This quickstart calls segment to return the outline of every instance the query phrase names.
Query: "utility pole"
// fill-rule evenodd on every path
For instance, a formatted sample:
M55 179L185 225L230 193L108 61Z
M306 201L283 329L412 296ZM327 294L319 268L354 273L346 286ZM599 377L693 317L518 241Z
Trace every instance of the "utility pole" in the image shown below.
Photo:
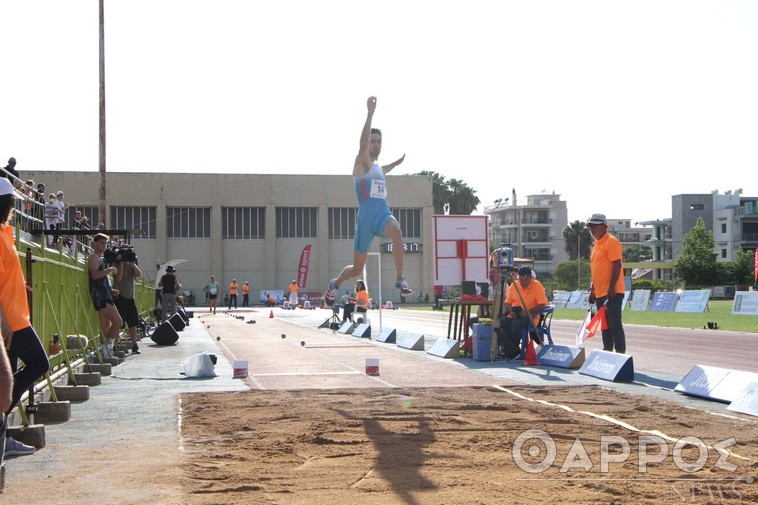
M106 134L105 111L105 78L104 37L104 0L99 0L99 219L108 229L106 210Z
M577 235L578 248L577 249L577 260L578 274L577 289L581 291L581 230Z

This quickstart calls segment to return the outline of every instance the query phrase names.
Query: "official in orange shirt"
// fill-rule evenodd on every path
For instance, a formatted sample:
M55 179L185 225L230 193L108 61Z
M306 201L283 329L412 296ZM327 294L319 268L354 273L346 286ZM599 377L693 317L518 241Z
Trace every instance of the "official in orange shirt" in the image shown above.
M291 307L294 311L298 304L298 292L299 288L296 281L294 279L289 286L289 299Z
M245 281L242 288L243 296L243 302L242 306L244 307L248 307L249 305L250 286L248 281Z
M13 384L10 407L5 410L5 414L9 414L17 404L24 392L49 370L49 362L44 348L31 323L27 294L29 288L24 279L11 225L15 199L25 197L14 190L7 178L0 178L0 328L5 346L7 354L13 376ZM21 443L7 436L5 451L5 455L23 455L35 452L35 448ZM18 364L19 358L25 365L19 369ZM0 429L5 430L4 422L0 422Z
M356 295L355 302L356 312L363 314L363 323L367 320L366 314L368 309L370 305L370 299L369 294L366 288L364 281L358 280L355 285L355 289Z
M236 279L233 279L229 286L230 295L229 300L229 305L228 310L231 310L233 303L235 309L237 309L237 305L238 285Z
M626 348L625 335L622 323L622 306L625 290L622 259L623 248L619 240L607 232L608 226L605 214L593 214L586 224L595 240L591 255L591 266L592 284L590 294L590 303L595 302L598 309L605 303L608 329L602 331L603 350L612 352L625 353Z
M533 315L535 326L538 321L537 314L543 310L548 304L544 287L541 282L534 278L530 267L523 267L518 270L518 278L509 288L505 299L504 312L510 316L501 320L501 329L503 353L507 359L515 359L521 352L520 345L522 332L529 326L528 314Z

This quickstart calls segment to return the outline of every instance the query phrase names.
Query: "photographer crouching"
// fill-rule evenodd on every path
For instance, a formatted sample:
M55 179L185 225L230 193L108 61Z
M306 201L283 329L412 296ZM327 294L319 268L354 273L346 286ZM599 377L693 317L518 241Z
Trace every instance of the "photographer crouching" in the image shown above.
M128 329L132 354L141 354L137 342L137 328L140 322L139 315L134 298L134 279L140 277L142 273L138 265L136 253L131 246L121 246L118 250L106 250L106 261L114 260L117 269L114 276L113 289L119 293L115 298L115 305L125 324Z

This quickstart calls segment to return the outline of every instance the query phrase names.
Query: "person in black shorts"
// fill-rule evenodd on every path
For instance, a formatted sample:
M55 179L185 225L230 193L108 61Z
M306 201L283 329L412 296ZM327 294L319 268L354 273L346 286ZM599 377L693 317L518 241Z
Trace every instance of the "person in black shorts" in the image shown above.
M109 276L117 272L116 267L108 266L103 257L110 236L98 232L93 238L93 252L88 259L89 281L89 289L94 308L97 311L105 341L100 351L104 357L112 356L113 344L118 337L123 321L115 305Z
M140 354L139 348L137 342L137 326L139 326L140 320L139 315L134 298L134 278L140 277L142 274L136 262L120 261L117 266L117 271L114 277L113 288L117 290L119 294L115 299L115 305L124 322L127 327L131 343L131 350L133 354Z
M219 290L219 286L214 275L212 275L209 283L205 286L204 290L207 296L208 300L209 312L216 313L217 301Z

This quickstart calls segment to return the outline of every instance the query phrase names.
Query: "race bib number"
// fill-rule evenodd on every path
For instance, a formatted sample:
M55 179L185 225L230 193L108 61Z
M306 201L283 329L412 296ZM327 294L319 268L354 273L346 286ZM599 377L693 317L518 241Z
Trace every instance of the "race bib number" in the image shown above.
M374 198L387 199L386 191L385 180L373 180L371 186L370 197Z
M217 289L215 287L211 287L209 290L209 293L212 295L216 295L217 293Z

